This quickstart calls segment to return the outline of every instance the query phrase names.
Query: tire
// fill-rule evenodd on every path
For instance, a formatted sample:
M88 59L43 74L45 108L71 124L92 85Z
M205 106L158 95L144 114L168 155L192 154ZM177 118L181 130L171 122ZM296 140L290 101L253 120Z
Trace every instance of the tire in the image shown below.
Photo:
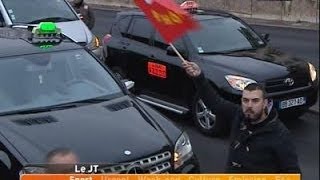
M224 119L219 119L219 117L212 113L212 112L204 103L199 97L198 93L197 92L192 104L192 112L191 110L192 119L194 123L201 132L206 135L213 136L226 136L228 133L227 123L222 120Z

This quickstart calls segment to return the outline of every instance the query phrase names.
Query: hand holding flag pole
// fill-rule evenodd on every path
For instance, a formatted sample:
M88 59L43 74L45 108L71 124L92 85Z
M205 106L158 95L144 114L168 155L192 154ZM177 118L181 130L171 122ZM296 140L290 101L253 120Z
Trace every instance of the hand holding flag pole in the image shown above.
M168 44L172 47L175 52L184 63L186 61L178 51L172 43L173 42L184 34L188 31L199 27L199 24L193 20L189 13L180 8L173 0L134 0L137 6L144 12L146 16L151 22L159 33Z
M182 55L180 53L175 47L172 43L169 43L169 44L173 49L178 56L182 61L182 63L186 61Z

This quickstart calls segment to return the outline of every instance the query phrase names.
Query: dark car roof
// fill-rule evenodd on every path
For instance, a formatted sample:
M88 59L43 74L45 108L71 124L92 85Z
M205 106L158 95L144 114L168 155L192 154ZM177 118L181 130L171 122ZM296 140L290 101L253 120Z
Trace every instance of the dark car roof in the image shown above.
M193 16L196 19L202 21L200 20L205 20L210 19L222 17L234 17L233 15L227 12L220 10L211 10L209 11L199 11L198 13L194 13ZM134 16L132 15L140 16L144 16L146 15L142 12L138 10L133 10L129 11L126 11L118 12L118 15L121 16Z
M77 49L82 48L81 46L67 39L62 41L60 44L55 45L49 49L42 49L38 46L34 44L32 44L25 39L28 34L27 30L20 30L9 28L0 28L0 58L3 57L21 55L38 53L47 52L51 52L64 50Z

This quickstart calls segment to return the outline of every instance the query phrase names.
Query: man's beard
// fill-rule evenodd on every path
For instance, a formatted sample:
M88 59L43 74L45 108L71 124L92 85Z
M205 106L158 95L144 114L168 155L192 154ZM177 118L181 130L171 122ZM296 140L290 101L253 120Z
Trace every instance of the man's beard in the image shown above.
M260 111L256 113L253 113L255 112L251 109L247 109L245 112L245 116L248 121L249 119L249 122L253 122L253 123L258 121L260 120L262 116L264 111L263 110L263 109Z

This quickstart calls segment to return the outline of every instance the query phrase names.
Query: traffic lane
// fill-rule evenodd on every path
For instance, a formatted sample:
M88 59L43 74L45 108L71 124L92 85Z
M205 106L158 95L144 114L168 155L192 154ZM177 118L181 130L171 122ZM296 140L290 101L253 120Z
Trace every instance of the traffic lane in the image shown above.
M316 67L319 67L319 31L311 30L297 29L289 28L281 27L283 28L275 27L269 27L253 25L252 26L259 34L266 33L270 33L270 42L271 46L278 48L284 52L288 52L290 54L312 62Z
M319 179L319 118L318 114L306 113L298 119L291 119L284 121L285 124L291 132L297 151L299 161L303 175L304 179L308 180ZM223 173L228 154L229 141L228 137L221 138L217 138L203 135L197 129L189 119L181 117L173 113L168 112L163 110L159 110L175 123L179 127L187 132L191 140L192 146L193 144L193 149L198 158L200 162L201 169L201 173Z

